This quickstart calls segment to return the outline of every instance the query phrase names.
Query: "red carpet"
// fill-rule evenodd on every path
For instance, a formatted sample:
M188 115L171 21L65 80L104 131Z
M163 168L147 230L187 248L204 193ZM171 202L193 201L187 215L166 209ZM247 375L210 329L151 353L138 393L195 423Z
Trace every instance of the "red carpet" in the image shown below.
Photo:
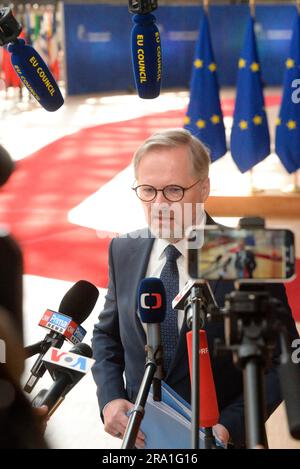
M50 144L18 163L16 171L1 192L0 221L8 225L23 249L25 266L25 272L29 274L71 281L85 279L103 287L107 287L107 240L98 239L95 231L70 224L67 219L68 211L88 197L122 170L130 163L133 152L144 139L158 129L182 126L184 111L172 111L112 124L107 124L82 130ZM297 283L293 282L288 288L290 300L294 308L294 312L300 321L300 295ZM232 114L234 100L223 100L224 114ZM274 105L277 98L270 98L268 105Z
M103 287L107 286L107 246L109 241L97 239L95 231L70 224L67 219L68 211L88 197L122 170L131 162L133 152L144 139L158 129L171 126L182 126L184 112L170 112L113 124L108 124L82 130L74 134L55 141L18 163L16 171L1 192L0 221L10 226L12 232L19 242L24 252L25 272L29 274L74 281L85 279Z

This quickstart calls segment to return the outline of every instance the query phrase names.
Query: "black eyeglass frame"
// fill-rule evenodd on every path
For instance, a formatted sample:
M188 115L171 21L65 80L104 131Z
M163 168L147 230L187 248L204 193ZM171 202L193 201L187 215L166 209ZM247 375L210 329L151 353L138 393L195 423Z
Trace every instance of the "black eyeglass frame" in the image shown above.
M134 187L130 189L134 190L138 198L144 202L151 202L156 199L158 192L162 192L166 200L170 202L177 202L181 201L184 197L186 191L192 188L202 180L202 178L198 180L195 183L188 187L183 187L175 184L171 184L166 186L162 189L158 189L148 184L144 184ZM154 194L153 198L149 200L145 200L138 196L137 190L141 187L150 187L155 190ZM182 196L180 199L176 200L172 200L165 196L165 190L170 187L175 187L181 190L182 190Z

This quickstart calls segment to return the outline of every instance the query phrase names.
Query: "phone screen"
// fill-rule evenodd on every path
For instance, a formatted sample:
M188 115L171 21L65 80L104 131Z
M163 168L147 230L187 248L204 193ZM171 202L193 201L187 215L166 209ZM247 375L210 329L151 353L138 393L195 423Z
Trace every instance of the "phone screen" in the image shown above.
M195 249L195 243L187 245L193 246L188 251L188 267L189 275L193 278L209 280L216 280L220 279L227 280L260 281L275 281L292 279L295 273L294 235L290 230L262 229L224 229L213 226L204 228L204 239L202 229L202 247ZM189 243L193 239L189 236Z

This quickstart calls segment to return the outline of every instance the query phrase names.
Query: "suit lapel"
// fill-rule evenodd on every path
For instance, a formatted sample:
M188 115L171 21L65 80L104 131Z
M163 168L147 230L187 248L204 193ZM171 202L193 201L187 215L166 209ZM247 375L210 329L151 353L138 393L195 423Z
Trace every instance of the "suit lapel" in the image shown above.
M141 281L145 277L154 240L151 236L150 232L145 230L145 237L142 237L135 239L131 246L130 253L130 262L132 266L131 274L127 280L129 283L129 287L127 291L131 292L128 303L129 314L133 316L133 320L137 327L138 332L143 340L144 344L146 344L146 335L140 320L137 314L138 302L138 295L139 285Z
M138 238L133 240L129 252L130 258L130 262L132 266L131 274L126 280L128 286L126 290L131 292L128 303L129 314L134 316L132 318L142 341L146 345L146 335L140 320L137 314L137 309L138 305L137 294L140 282L144 278L146 274L151 252L153 246L154 240L149 230L145 229ZM186 335L188 331L185 319L180 332L178 343L173 361L167 374L166 379L173 373L175 373L177 381L188 374L187 350L186 341ZM207 225L215 224L214 220L207 214L206 223Z

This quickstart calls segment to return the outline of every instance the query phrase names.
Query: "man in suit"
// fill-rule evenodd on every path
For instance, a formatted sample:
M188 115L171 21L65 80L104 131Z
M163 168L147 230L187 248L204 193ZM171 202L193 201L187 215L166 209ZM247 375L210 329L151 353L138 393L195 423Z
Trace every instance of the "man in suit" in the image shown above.
M137 312L137 292L140 281L146 277L160 277L165 285L167 294L167 310L166 319L162 325L162 340L164 348L165 382L190 403L191 394L186 342L187 327L183 311L172 311L171 301L188 279L184 266L184 233L187 226L215 223L202 208L210 192L209 173L209 154L204 145L183 128L160 132L147 139L136 152L133 159L136 181L134 189L144 208L148 228L122 237L113 239L109 251L109 285L104 308L94 329L93 350L96 362L93 368L93 375L96 383L100 409L106 432L122 439L128 421L127 412L132 408L140 386L144 371L146 334ZM226 444L229 440L237 447L244 446L244 417L242 375L233 364L230 356L216 358L212 355L214 338L224 338L224 325L211 323L206 325L206 329L220 412L220 421L213 431ZM281 401L277 370L275 365L266 373L267 411L269 417ZM212 285L214 295L219 305L223 305L225 295L233 290L233 283L219 281ZM288 306L283 285L274 285L269 287L273 295L278 297ZM298 336L294 322L290 314L289 332L292 339ZM142 448L144 436L140 431L135 445Z

